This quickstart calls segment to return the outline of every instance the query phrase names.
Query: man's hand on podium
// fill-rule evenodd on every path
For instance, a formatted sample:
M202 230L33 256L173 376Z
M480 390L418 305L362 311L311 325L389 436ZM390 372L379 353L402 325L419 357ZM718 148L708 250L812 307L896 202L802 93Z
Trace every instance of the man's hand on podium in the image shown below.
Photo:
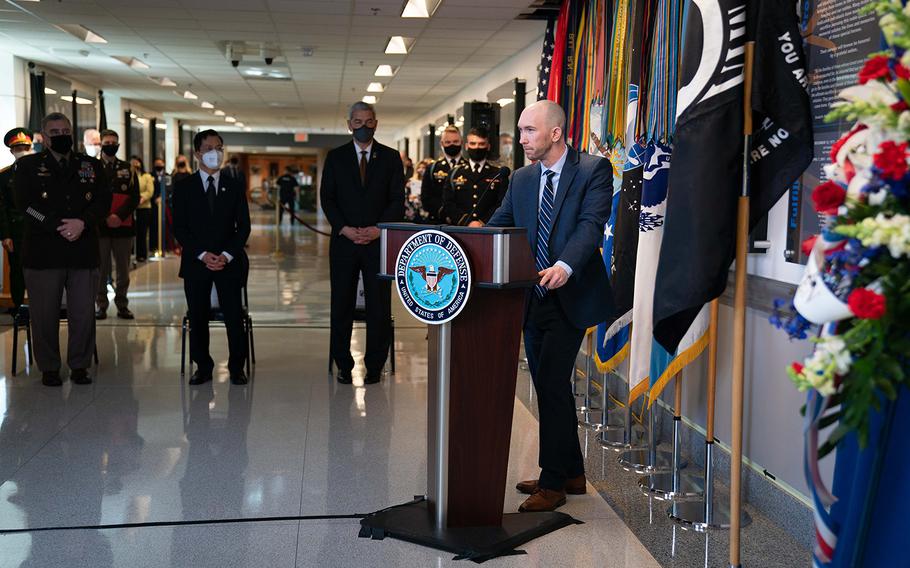
M554 266L543 270L538 273L541 277L539 285L551 290L557 289L563 286L568 280L569 274L562 266L556 265Z
M468 227L475 227L473 228L479 227L483 227L484 223L480 221L471 221L468 225Z

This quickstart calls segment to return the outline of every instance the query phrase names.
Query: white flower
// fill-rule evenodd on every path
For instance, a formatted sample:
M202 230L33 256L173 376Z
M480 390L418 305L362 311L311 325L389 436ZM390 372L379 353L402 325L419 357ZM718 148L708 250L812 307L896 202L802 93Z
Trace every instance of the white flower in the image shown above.
M906 133L910 128L910 111L905 111L900 114L898 121L898 128Z
M843 99L849 102L863 102L871 104L883 104L889 106L898 102L898 98L894 91L886 84L880 81L871 81L863 85L855 85L842 90L839 94L839 98Z
M884 201L888 194L888 192L883 189L879 189L879 190L873 193L868 193L868 201L869 205L874 206L880 206Z

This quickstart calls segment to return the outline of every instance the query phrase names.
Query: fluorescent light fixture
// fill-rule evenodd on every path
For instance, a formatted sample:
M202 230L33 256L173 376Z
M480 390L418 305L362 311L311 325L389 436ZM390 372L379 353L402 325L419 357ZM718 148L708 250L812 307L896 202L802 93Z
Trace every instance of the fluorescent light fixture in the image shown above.
M177 84L169 78L165 77L158 78L156 77L150 77L148 78L160 86L167 87L173 87Z
M156 122L156 129L161 130L165 130L168 128L167 127L166 123L158 122Z
M377 82L370 82L367 88L367 92L374 93L379 93L384 92L384 87L381 83Z
M252 128L247 126L242 129L246 132L251 132L252 130Z
M64 95L60 97L61 99L62 100L66 102L73 102L73 97L68 95Z
M229 123L233 123L237 122L237 119L234 117L230 116L226 116L225 118L225 122Z
M514 98L502 98L497 100L497 103L502 107L504 107L514 102Z
M183 94L183 98L191 100L195 100L199 97L187 89Z
M149 120L145 118L140 118L142 117L138 118L137 117L136 121L144 125L148 124Z
M94 103L94 101L93 100L77 96L75 102L80 105L90 105Z
M78 24L62 24L54 26L59 29L75 37L81 41L88 43L104 44L109 43L102 36L83 26Z
M201 107L207 109L213 109L214 107L214 105L213 104L206 101L204 101L201 103Z
M131 119L137 119L138 117L139 116L134 113L131 113L130 116Z
M376 96L370 95L365 95L362 100L364 103L371 104L376 104L377 100Z
M385 49L385 54L407 54L414 42L414 38L408 38L401 36L391 36Z
M225 116L226 113L224 111L220 110L215 110L214 113L215 116Z
M47 94L52 95L57 94L57 91L51 88L47 87L44 88L44 93Z
M441 3L441 0L407 0L403 8L401 15L402 18L428 18L433 15Z
M390 77L394 76L397 69L393 69L392 65L387 65L383 64L378 66L374 74L375 76L380 77Z
M241 128L245 126L243 122L236 122L234 126L241 127Z
M248 75L257 76L261 76L265 73L261 70L256 68L251 68L246 70L246 74Z

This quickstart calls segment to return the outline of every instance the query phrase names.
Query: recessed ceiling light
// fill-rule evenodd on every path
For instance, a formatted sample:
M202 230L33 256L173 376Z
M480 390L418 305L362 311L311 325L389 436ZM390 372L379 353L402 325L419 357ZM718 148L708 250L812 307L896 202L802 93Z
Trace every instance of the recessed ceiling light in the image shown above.
M207 109L213 109L214 107L214 105L206 101L204 101L201 103L201 107Z
M156 129L161 130L165 130L168 128L167 127L166 123L160 122L156 122Z
M246 74L254 76L261 76L265 73L261 70L256 68L251 68L246 70Z
M109 43L103 37L83 26L78 24L61 24L54 26L59 29L75 37L81 41L88 43L93 43L104 44Z
M401 15L402 18L428 18L433 15L441 3L441 0L407 0L403 8Z
M384 88L382 84L378 82L371 82L367 88L367 92L376 93L380 93L384 91Z
M94 101L93 100L77 96L75 102L80 105L89 105L94 103Z
M60 97L61 99L62 100L68 102L73 102L73 97L69 95L64 95Z
M148 124L149 120L145 118L140 118L142 117L138 118L137 117L136 121L143 125Z
M385 54L407 54L414 42L414 38L408 38L401 36L391 36L385 49Z
M395 75L396 70L390 65L379 65L375 71L374 75L378 77L391 77Z
M188 90L186 90L183 95L183 98L191 100L194 100L198 99L198 96Z
M155 80L161 86L168 87L172 87L176 86L176 83L169 78L165 77L163 77L159 79L152 79Z
M111 56L112 58L125 64L134 69L138 69L145 70L151 68L148 64L134 57L120 56Z
M215 110L214 113L215 116L225 116L225 112L221 110Z
M245 126L243 122L237 122L236 121L235 126L239 127L243 127Z
M497 103L502 107L504 107L514 102L514 98L502 98L497 100Z
M246 132L251 132L252 130L252 128L247 126L242 129Z
M57 94L57 91L51 88L47 87L44 88L44 93L47 94L52 95Z
M139 116L134 113L131 113L130 116L131 119L135 119Z
M365 95L362 100L364 103L371 104L376 104L377 100L376 96L370 95Z
M237 122L237 119L234 117L230 116L226 116L225 118L225 122L229 123L233 123Z

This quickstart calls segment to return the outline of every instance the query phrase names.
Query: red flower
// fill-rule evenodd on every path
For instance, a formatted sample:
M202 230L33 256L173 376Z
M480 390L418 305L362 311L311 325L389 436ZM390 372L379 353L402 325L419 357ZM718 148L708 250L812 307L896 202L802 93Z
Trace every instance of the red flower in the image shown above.
M813 249L818 238L818 235L814 235L804 240L801 246L801 249L804 255L808 257L811 253Z
M901 79L910 79L910 71L904 66L899 62L895 64L894 70L897 77Z
M907 164L907 150L908 144L905 142L898 145L891 141L887 141L880 144L878 153L874 155L874 165L880 170L882 178L893 180L901 180L906 174L908 169Z
M890 105L891 110L897 113L901 113L905 111L910 110L910 106L905 101L901 100L896 103Z
M832 147L830 154L830 161L836 163L837 161L837 155L846 142L855 134L869 127L865 126L867 125L857 124L852 130L840 138Z
M856 288L848 297L848 305L852 313L857 317L863 319L879 319L885 314L886 308L886 299L884 296L866 288Z
M836 183L832 181L827 181L817 186L813 191L811 196L816 210L820 213L832 215L836 214L838 209L844 202L846 194L846 190Z
M802 373L804 369L803 365L797 362L795 362L791 364L791 368L794 373L798 375Z
M889 58L884 55L880 55L867 60L864 66L859 73L859 80L860 84L865 84L870 80L886 78L890 78L890 71L888 66Z

